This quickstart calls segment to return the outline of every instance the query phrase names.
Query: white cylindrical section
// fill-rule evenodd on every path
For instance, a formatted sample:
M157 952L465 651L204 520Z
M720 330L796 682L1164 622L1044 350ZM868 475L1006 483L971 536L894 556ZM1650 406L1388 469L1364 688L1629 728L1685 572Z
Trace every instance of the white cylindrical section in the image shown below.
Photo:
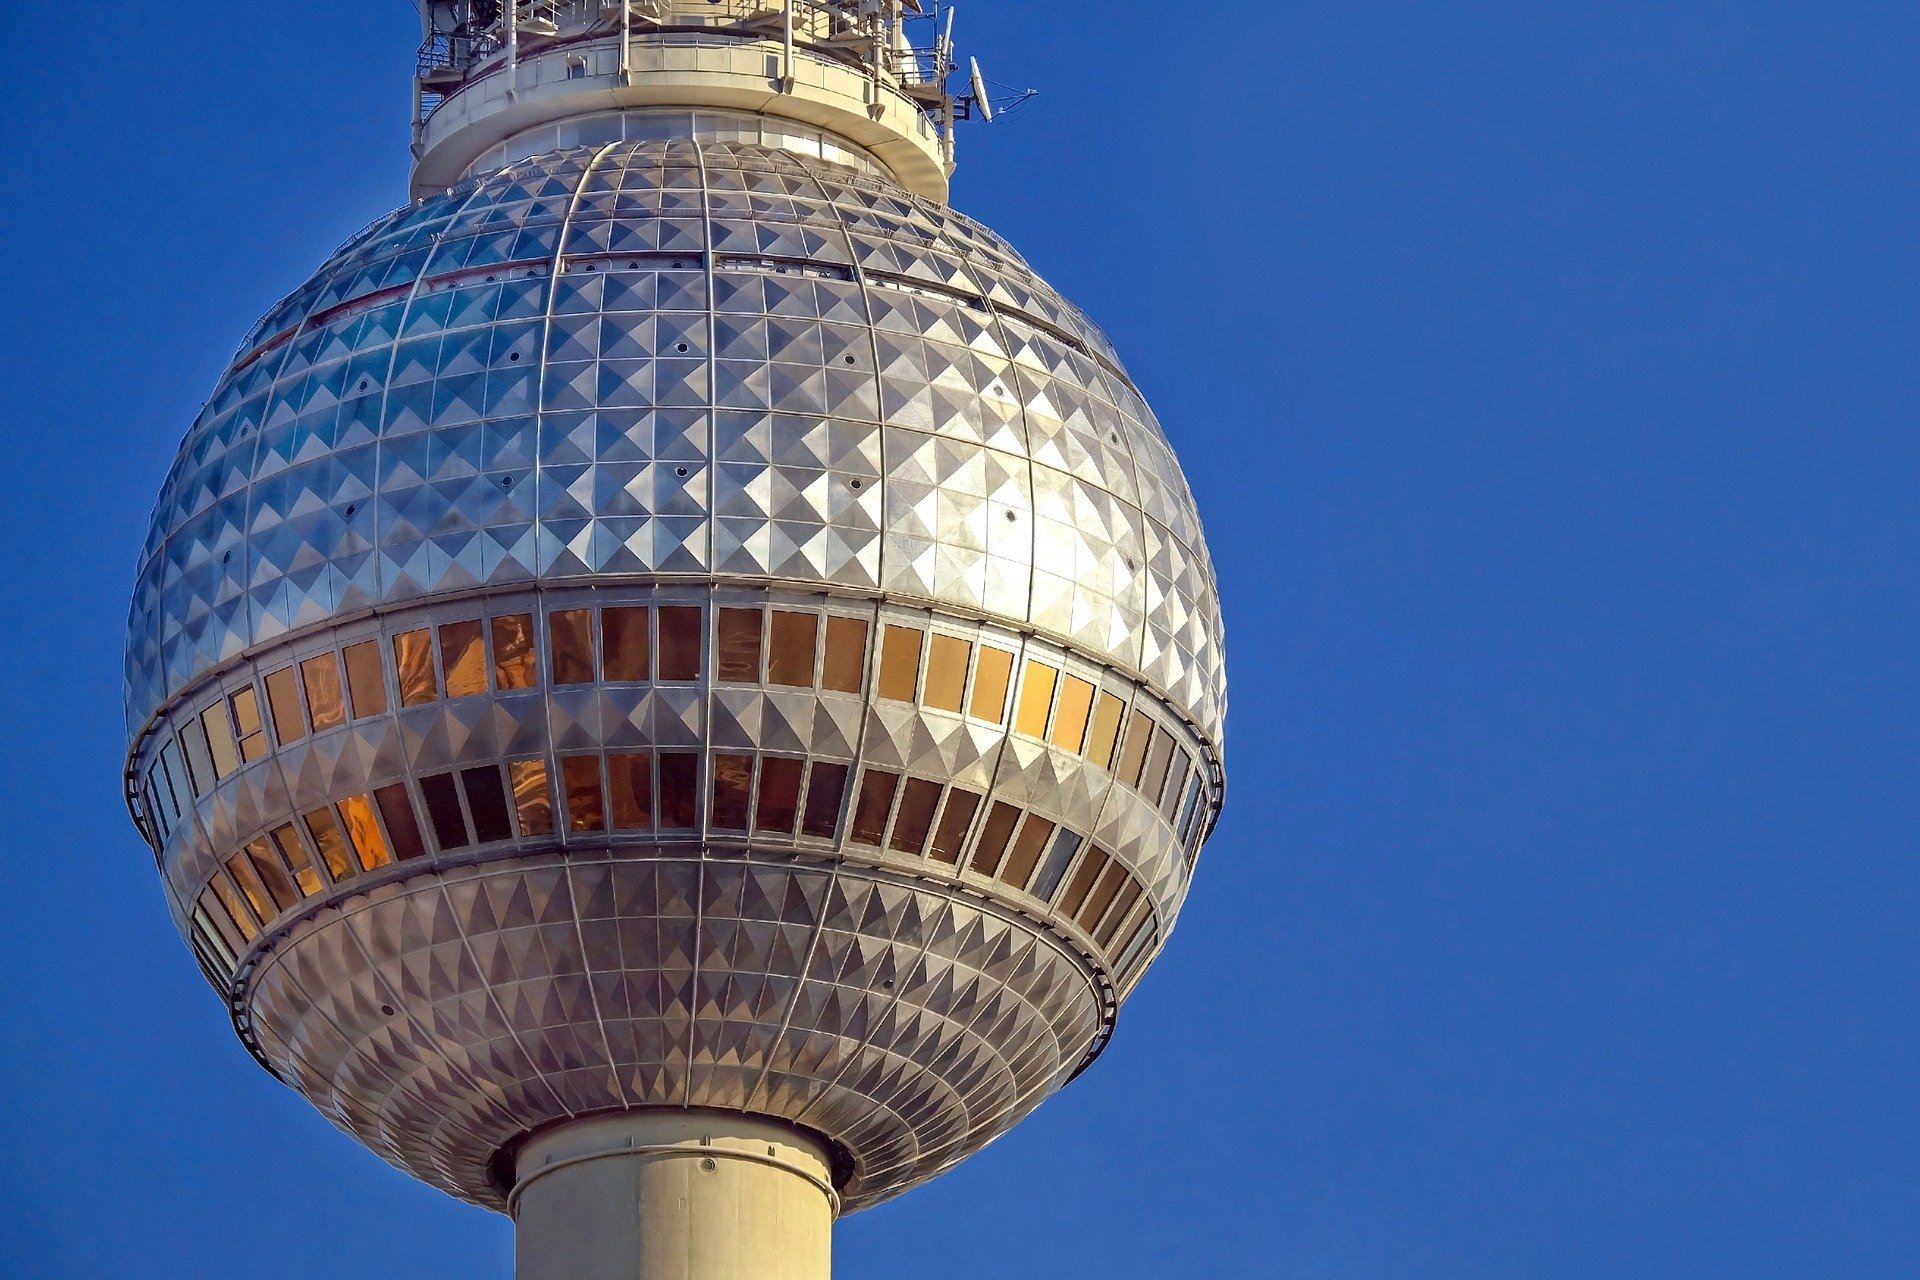
M820 1141L783 1123L738 1114L696 1110L657 1110L589 1118L561 1125L530 1140L515 1159L516 1187L509 1202L517 1225L516 1280L829 1280L830 1232L839 1202L832 1189L830 1155Z

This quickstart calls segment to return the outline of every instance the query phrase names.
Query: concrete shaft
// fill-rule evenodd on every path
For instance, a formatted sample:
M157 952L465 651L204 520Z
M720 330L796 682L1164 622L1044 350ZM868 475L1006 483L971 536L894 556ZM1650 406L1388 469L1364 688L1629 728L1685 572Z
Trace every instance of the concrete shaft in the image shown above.
M829 1280L831 1226L837 1210L828 1150L819 1140L785 1124L737 1114L696 1110L653 1110L589 1118L560 1125L528 1142L517 1157L511 1208L517 1224L517 1280Z

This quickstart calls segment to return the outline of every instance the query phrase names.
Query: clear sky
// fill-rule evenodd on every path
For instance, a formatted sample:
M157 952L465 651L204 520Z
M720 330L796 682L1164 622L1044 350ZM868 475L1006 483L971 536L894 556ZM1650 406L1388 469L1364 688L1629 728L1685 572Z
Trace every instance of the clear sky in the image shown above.
M975 0L958 28L994 78L1044 90L1026 111L965 135L955 202L999 230L1108 329L1179 448L1205 517L1225 596L1232 694L1228 806L1170 950L1126 1010L1106 1057L1028 1123L944 1180L839 1228L841 1280L1201 1277L1911 1277L1920 1258L1917 813L1920 452L1916 374L1920 10L1909 3L1284 3L1205 6ZM509 1277L509 1224L414 1184L341 1136L247 1059L166 919L151 862L120 807L119 645L136 552L172 450L248 325L349 234L402 199L414 12L403 2L15 5L0 90L8 142L0 220L8 548L0 588L8 645L0 982L0 1276L92 1280Z

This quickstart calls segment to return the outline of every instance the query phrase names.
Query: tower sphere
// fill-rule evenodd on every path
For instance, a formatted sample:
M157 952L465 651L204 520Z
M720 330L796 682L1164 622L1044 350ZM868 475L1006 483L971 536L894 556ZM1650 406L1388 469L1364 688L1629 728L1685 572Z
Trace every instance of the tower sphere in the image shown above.
M467 1201L506 1209L516 1153L565 1120L696 1108L780 1122L818 1139L840 1208L868 1206L947 1169L1019 1121L1102 1050L1122 1001L1168 938L1220 800L1224 688L1218 600L1193 501L1167 441L1102 334L991 231L904 184L872 148L628 110L606 139L507 144L356 236L254 328L182 445L155 510L134 593L127 654L128 801L155 851L176 921L258 1061L393 1164Z

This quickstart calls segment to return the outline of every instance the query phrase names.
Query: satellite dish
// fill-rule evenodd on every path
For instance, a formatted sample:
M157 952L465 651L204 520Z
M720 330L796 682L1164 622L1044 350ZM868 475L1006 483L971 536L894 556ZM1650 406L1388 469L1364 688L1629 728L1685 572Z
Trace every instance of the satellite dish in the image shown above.
M977 58L970 58L971 87L974 99L980 111L983 121L990 123L994 117L993 107L987 92L985 81Z

